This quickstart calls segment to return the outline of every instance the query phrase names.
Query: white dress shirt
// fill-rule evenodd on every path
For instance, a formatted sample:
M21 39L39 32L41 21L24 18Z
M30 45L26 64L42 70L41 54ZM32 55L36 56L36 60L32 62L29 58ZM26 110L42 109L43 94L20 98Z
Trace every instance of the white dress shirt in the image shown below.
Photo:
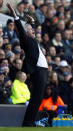
M39 53L39 57L37 63L38 68L39 67L48 68L48 65L45 57L41 49L40 48L39 44L38 43Z

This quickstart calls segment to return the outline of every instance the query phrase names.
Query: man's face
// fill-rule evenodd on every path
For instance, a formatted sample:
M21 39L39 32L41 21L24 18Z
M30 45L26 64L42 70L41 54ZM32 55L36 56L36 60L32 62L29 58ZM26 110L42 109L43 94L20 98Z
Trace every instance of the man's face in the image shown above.
M36 30L37 33L41 33L42 29L42 26L39 25Z
M4 6L3 5L3 0L0 0L0 7Z
M4 74L0 74L0 83L4 81Z
M5 52L2 50L0 50L0 59L4 59L5 57Z
M9 39L8 38L4 38L3 41L4 45L6 43L9 43Z
M39 43L42 42L41 34L37 33L39 34L36 34L36 38Z
M70 38L70 32L69 31L65 31L65 33L64 34L66 39L69 40Z
M56 57L55 60L55 64L58 65L60 64L60 57Z
M50 3L49 8L51 9L49 10L54 10L54 3Z
M22 74L20 78L21 81L24 82L25 82L27 77L25 73L22 73Z
M52 80L55 81L59 80L58 79L57 73L55 71L52 76Z
M51 56L46 56L46 59L49 64L50 62L51 64L52 60Z
M20 13L24 12L24 4L21 4L18 8L18 10Z
M42 11L44 15L46 15L48 7L47 6L43 6L41 9L41 11Z
M59 8L59 12L64 13L64 7L63 6Z
M28 25L27 28L27 32L26 32L28 36L29 36L33 38L35 37L35 32L31 25Z
M48 42L49 40L49 35L47 34L45 34L43 38L45 42Z
M56 56L56 49L54 47L50 47L49 52L51 56Z
M61 34L59 33L57 33L55 37L56 41L59 41L57 42L61 41Z
M33 13L35 13L35 6L34 5L30 5L29 7L29 11Z
M67 4L67 0L62 0L62 5L65 7Z
M49 65L48 66L48 71L51 72L52 72L53 69L51 64Z
M21 69L22 69L22 64L23 64L21 60L20 59L16 61L16 68Z
M58 24L58 28L61 30L64 30L65 29L65 25L64 21L62 21Z
M13 31L14 29L14 22L12 22L7 25L9 26L7 26L10 31Z
M61 0L56 0L55 3L55 7L57 8L62 4Z
M24 6L24 10L27 10L29 7L29 3L25 3Z
M54 15L53 10L48 9L47 12L47 16L48 18L52 18Z
M52 89L48 86L46 90L47 95L50 96L52 92Z

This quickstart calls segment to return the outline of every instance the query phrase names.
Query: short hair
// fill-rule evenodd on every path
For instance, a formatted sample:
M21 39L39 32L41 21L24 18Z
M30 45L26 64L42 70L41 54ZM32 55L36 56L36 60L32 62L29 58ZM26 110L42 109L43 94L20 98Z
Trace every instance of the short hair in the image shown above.
M19 79L19 78L22 73L22 71L18 71L16 74L16 78Z
M55 37L56 35L57 34L61 34L61 32L59 30L55 32Z
M58 10L63 7L64 9L64 5L59 5L61 6L57 7L57 11Z
M24 73L26 76L26 73L22 72L23 71L18 71L16 74L16 79L18 79L19 81L20 76Z
M41 8L45 6L47 6L47 4L41 4L40 7Z
M20 41L18 42L14 42L12 48L13 49L15 49L16 46L20 46Z
M8 19L7 21L7 25L11 23L15 23L14 22L12 19Z

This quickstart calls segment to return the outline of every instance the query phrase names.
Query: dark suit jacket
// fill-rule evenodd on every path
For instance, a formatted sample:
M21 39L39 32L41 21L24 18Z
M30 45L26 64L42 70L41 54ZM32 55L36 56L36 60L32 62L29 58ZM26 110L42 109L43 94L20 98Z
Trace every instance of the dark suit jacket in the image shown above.
M20 20L15 20L16 27L17 27L20 39L21 48L24 50L25 54L25 58L23 66L24 69L23 69L26 73L30 73L30 74L34 73L38 59L39 55L38 43L37 43L36 39L34 39L30 37L27 36L24 29L23 28L22 24L21 24Z

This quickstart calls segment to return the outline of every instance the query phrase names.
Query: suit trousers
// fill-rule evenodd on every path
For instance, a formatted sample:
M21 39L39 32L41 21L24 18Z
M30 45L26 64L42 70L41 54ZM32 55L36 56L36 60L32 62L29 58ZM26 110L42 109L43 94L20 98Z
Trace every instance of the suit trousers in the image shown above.
M39 107L43 98L46 84L47 80L48 73L48 69L46 68L40 67L36 67L35 71L33 75L31 75L31 79L33 84L33 89L31 94L31 98L28 106L24 117L23 124L22 126L33 126L35 120L38 112Z

